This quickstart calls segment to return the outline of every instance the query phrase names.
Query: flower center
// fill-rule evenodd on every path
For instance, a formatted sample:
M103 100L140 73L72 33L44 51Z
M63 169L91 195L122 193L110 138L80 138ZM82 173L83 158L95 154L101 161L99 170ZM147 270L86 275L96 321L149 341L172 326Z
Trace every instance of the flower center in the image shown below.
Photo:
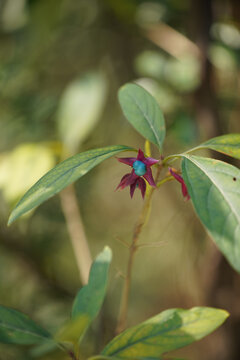
M136 160L133 164L133 168L136 175L141 176L145 175L146 171L146 166L142 161L138 160Z

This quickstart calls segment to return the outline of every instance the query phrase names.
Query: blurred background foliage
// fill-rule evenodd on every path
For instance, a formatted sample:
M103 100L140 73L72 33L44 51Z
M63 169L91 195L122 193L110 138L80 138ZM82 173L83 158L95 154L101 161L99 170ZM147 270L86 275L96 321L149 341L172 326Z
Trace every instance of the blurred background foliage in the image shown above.
M80 286L77 268L59 198L55 197L9 228L6 224L10 210L19 198L37 179L60 160L79 151L118 143L144 148L143 140L124 119L117 101L117 90L125 82L136 81L150 91L157 99L165 115L167 126L166 154L181 151L213 136L240 131L240 5L239 0L60 0L0 0L0 265L0 303L23 311L54 331L68 316L74 295ZM226 308L232 315L224 327L208 338L176 353L190 359L240 360L239 334L240 330L240 276L234 272L222 257L195 216L190 202L183 202L178 184L169 182L155 194L151 217L142 237L142 243L160 242L158 247L143 246L136 259L129 315L129 325L135 324L167 308L203 305ZM114 258L107 300L101 315L87 334L85 354L99 351L112 336L116 321L128 250L118 240L128 241L142 203L139 193L130 201L128 191L113 192L126 169L112 158L82 178L75 186L91 251L94 257L106 243L113 249ZM31 349L0 345L0 360L35 359ZM40 359L65 359L57 351Z

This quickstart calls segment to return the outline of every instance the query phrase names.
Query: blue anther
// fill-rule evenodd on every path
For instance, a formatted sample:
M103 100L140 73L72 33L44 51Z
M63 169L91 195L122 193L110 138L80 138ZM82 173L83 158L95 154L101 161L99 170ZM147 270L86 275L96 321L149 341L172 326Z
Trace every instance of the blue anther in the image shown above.
M146 171L146 166L142 161L138 160L136 160L133 164L133 168L136 175L141 176L145 175Z

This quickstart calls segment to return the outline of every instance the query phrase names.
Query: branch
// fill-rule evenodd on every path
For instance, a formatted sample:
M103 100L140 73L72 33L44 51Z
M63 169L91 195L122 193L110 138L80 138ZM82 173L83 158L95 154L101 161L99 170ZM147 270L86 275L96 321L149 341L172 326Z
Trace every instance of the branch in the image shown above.
M73 185L70 185L61 192L60 196L62 208L66 221L71 241L77 264L79 271L80 278L83 285L87 284L90 269L92 260L82 221L80 212L74 187Z

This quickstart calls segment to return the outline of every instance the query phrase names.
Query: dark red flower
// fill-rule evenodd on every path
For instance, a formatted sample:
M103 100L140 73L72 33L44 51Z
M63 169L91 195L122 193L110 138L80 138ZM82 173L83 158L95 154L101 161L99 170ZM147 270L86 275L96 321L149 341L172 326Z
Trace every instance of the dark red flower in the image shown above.
M173 168L169 168L169 171L174 178L180 183L181 183L181 187L183 196L186 201L190 199L190 195L189 194L185 183L182 177L182 176L179 175Z
M120 188L120 189L124 189L125 187L130 186L130 196L133 197L134 192L137 186L141 191L143 199L146 191L146 185L145 180L147 180L150 185L154 187L156 186L152 175L151 166L159 162L160 161L149 157L146 158L140 148L138 152L137 158L133 157L125 158L118 158L118 161L130 166L133 168L132 172L123 176L116 190Z

